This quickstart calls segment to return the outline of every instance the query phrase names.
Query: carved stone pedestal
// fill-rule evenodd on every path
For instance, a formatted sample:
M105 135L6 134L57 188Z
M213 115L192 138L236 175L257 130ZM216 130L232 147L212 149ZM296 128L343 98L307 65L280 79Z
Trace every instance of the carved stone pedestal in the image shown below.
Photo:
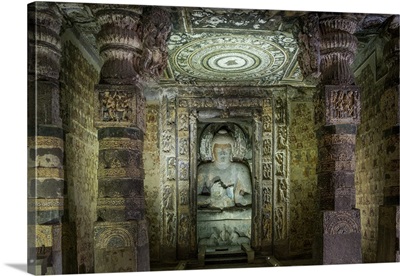
M112 222L96 222L94 227L95 237L95 272L98 273L122 272L141 271L146 271L150 270L148 256L149 255L148 248L147 223L143 220L138 221Z
M356 208L355 210L343 211L322 211L320 220L322 225L321 230L322 230L320 243L322 242L318 256L321 256L320 263L325 264L349 264L360 263L362 262L361 253L361 238L360 211Z

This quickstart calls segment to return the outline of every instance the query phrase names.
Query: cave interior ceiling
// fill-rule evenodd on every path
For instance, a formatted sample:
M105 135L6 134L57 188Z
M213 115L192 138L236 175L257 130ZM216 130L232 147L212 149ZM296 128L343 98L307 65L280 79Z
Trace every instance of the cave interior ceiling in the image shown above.
M168 63L165 71L159 82L160 86L248 86L264 87L274 85L290 85L296 87L314 86L313 81L303 77L298 62L299 48L295 37L298 27L298 18L309 13L302 11L288 11L220 8L190 7L162 7L170 11L173 25L168 41ZM96 44L96 34L100 31L100 27L94 16L90 5L83 3L60 3L56 3L64 19L64 27L73 29L81 41L84 41L94 54L98 52ZM359 20L359 27L355 34L359 41L359 48L365 47L382 26L389 15L379 14L355 14Z

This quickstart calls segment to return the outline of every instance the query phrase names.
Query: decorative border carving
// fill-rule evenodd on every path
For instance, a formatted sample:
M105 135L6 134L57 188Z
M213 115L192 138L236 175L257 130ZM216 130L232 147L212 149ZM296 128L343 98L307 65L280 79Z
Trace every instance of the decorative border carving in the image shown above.
M143 142L140 140L134 140L127 138L107 138L99 140L99 152L100 150L109 149L128 149L132 150L143 151Z
M64 143L63 139L55 137L47 136L34 136L32 137L28 137L28 147L31 148L58 148L62 150L64 150Z
M361 229L360 222L360 214L358 210L356 211L324 211L324 234L334 235L337 234L341 234L360 233Z
M66 206L63 204L66 203L63 198L59 198L55 199L54 198L48 199L28 198L28 212L47 211L64 210Z

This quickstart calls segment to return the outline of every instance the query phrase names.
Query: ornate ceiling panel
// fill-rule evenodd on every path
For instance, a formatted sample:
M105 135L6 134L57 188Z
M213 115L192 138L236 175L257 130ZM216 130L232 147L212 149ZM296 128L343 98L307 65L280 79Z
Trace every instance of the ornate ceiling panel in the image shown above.
M298 17L308 12L298 11L250 10L183 7L163 7L170 11L173 23L173 29L168 43L169 57L167 69L161 82L164 85L190 85L195 83L201 85L217 85L264 86L280 84L288 84L296 86L302 86L307 85L303 78L297 62L298 47L293 35ZM97 53L96 36L100 29L91 9L95 4L73 3L56 3L64 18L64 28L72 27L81 39L93 49L93 53ZM386 19L387 15L360 15L361 23L357 31L360 42L366 43Z
M170 37L169 46L170 55L169 59L174 77L179 83L198 83L205 82L215 84L236 84L240 83L248 85L275 84L280 81L291 72L295 64L293 61L296 57L297 45L293 38L282 33L272 35L247 35L227 33L206 33L190 35L188 34L174 34ZM294 77L293 81L302 81L301 74Z

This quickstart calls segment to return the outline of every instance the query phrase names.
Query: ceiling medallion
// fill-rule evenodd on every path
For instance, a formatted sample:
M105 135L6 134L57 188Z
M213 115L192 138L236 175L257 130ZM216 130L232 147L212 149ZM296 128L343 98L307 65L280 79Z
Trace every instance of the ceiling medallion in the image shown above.
M186 37L180 41L184 42L180 46L178 36L173 38L172 49L175 51L169 56L175 70L174 74L180 76L184 75L202 81L209 81L230 82L260 80L283 69L288 62L290 50L286 49L278 43L274 42L275 37L258 36L254 35L250 36L240 35L218 35L214 34L214 36L204 37L197 36L195 39L191 40ZM294 40L290 38L286 38L287 42Z

